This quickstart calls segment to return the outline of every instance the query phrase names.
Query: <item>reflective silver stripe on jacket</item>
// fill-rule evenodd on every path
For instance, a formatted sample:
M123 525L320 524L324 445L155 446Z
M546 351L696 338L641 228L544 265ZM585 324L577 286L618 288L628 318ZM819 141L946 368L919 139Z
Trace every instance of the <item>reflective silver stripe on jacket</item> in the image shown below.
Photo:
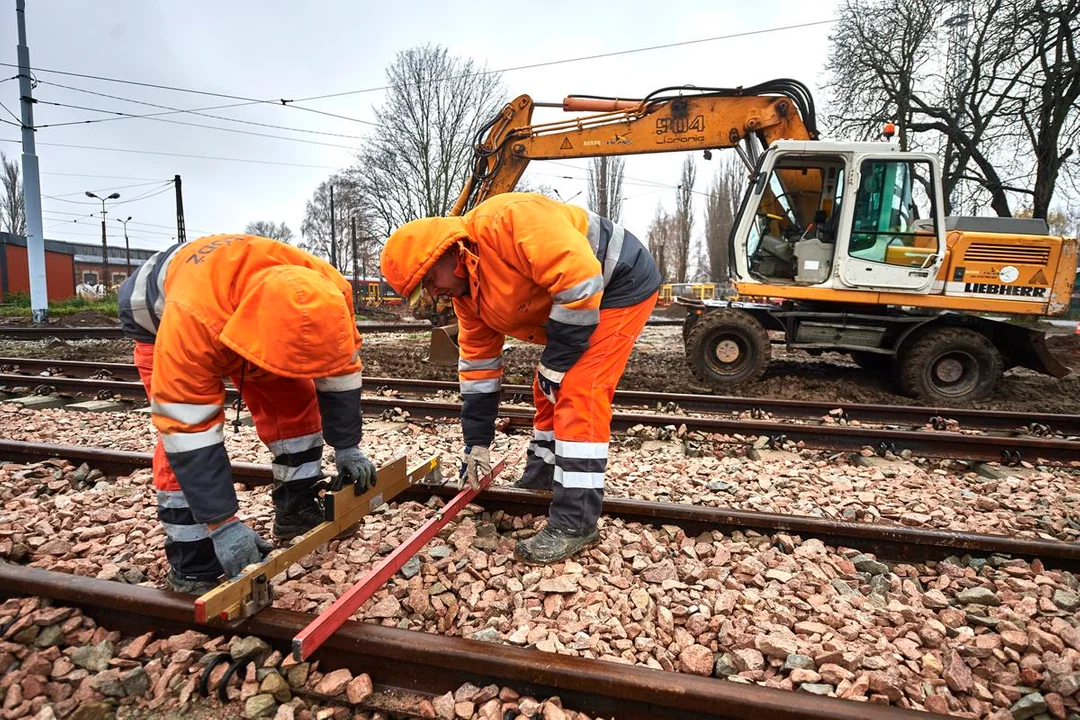
M459 358L458 363L458 371L463 372L475 370L488 370L501 369L504 364L503 356L501 353L494 358L480 359L473 359Z
M167 453L182 453L222 444L224 440L223 423L219 423L204 431L191 433L181 433L161 434L160 438Z
M362 372L355 372L346 375L333 377L322 378L318 378L314 381L316 390L320 392L341 392L359 389L362 387Z
M460 394L480 394L496 392L500 390L501 386L501 378L490 378L492 379L470 380L462 380L460 383Z
M605 288L611 280L617 265L621 257L625 233L625 229L619 224L612 222L612 233L609 239L603 261L603 284ZM587 209L588 223L587 237L594 254L599 258L600 243L603 230L603 220L599 215Z
M157 505L161 508L178 509L189 507L187 500L182 491L183 490L170 491L156 490Z
M222 409L221 405L213 404L172 403L159 402L151 400L151 412L188 425L194 425L204 422L213 417Z
M167 537L175 542L194 542L206 539L210 537L209 530L205 524L180 524L163 522L161 523Z
M321 431L301 436L281 439L268 443L268 448L274 456L299 453L325 444Z
M140 266L136 272L134 284L130 301L132 316L137 324L151 334L156 334L157 327L154 321L154 317L160 318L164 310L165 301L164 286L168 266L180 246L178 245L169 252L164 252L155 254ZM155 269L158 268L152 315L147 304L147 288Z

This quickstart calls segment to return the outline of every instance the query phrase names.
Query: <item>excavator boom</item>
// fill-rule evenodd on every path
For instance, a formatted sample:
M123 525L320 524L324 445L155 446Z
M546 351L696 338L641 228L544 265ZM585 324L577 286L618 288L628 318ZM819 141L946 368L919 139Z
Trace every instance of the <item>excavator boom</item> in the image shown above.
M765 148L777 139L809 140L818 138L813 100L808 89L796 80L776 80L748 88L663 88L640 100L569 95L559 106L565 111L594 113L544 124L530 125L534 108L542 105L523 94L504 107L496 117L482 128L476 146L473 172L450 214L462 214L488 197L514 189L530 161L731 148L745 143L744 157L750 162L758 148L750 141L753 137Z

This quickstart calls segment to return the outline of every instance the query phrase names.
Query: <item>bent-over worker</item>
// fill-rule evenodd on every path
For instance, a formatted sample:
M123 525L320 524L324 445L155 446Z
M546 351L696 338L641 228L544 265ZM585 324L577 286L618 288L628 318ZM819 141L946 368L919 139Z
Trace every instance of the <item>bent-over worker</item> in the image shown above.
M359 448L362 434L360 336L355 325L350 283L328 263L282 242L250 235L216 235L176 245L152 256L121 286L119 293L120 320L125 334L135 340L134 360L150 400L153 423L160 432L152 464L159 516L165 531L165 552L171 567L167 580L172 589L200 594L264 557L272 546L237 518L238 504L224 442L226 377L231 379L250 411L258 433L273 455L274 537L287 542L324 521L320 498L324 440L334 448L338 480L366 487L374 480L375 467Z
M419 219L405 224L388 239L381 260L382 273L393 288L414 304L422 293L452 296L459 324L459 370L467 479L473 485L491 469L489 453L499 406L505 336L545 346L532 383L535 409L533 436L524 473L515 486L553 491L548 522L540 533L517 544L515 553L526 562L545 564L564 559L597 540L597 524L602 505L613 395L635 342L656 303L661 276L645 246L624 228L583 208L567 205L534 193L510 193L493 196L462 216Z

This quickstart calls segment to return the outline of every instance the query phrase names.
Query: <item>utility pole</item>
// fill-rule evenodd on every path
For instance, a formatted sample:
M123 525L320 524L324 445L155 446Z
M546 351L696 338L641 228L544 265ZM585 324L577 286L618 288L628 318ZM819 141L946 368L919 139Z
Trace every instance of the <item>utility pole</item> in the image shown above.
M352 264L353 268L352 272L354 280L354 308L359 305L361 301L360 288L362 283L364 283L364 295L366 298L366 277L360 278L358 263L359 263L355 216L350 216L350 223L351 242L352 252Z
M120 194L115 192L104 198L98 196L89 190L84 193L88 197L100 200L102 203L102 217L101 221L102 241L102 268L101 285L107 290L110 284L110 277L108 259L107 239L106 232L106 209L105 204L106 200L118 199Z
M130 215L124 220L117 219L117 221L123 224L124 231L126 262L126 278L131 276L131 262L129 241L128 237L127 224L132 219Z
M330 263L334 268L338 269L337 254L337 244L335 218L334 195L334 189L331 183L330 190L330 231L331 235L330 258Z
M182 183L180 174L176 174L174 177L175 197L177 218L177 237L179 243L186 243L186 231L182 195Z
M32 87L30 69L29 49L27 45L25 18L25 0L16 0L16 9L18 32L17 56L21 111L22 161L28 266L32 319L33 323L45 323L48 319L48 299L41 202L40 174L36 153L34 132Z

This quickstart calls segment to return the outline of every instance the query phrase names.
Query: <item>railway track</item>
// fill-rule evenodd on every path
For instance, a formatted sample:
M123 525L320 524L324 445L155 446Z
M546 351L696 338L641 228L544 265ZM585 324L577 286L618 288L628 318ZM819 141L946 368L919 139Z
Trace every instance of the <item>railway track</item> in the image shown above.
M630 522L679 526L690 536L708 530L752 530L763 534L792 533L807 538L817 538L830 545L853 548L895 561L919 562L963 554L997 554L1040 560L1048 567L1080 572L1080 544L975 533L937 530L879 523L855 522L673 503L651 502L627 499L604 499L604 515ZM0 440L0 461L31 463L56 458L89 465L111 475L127 474L151 467L151 453L119 451L102 448L57 445ZM549 500L548 494L496 486L483 492L481 504L489 511L501 510L515 516L545 514ZM269 466L246 463L232 463L233 481L250 486L272 484L272 474ZM409 488L398 496L402 500L427 501L433 494L448 499L457 492L451 487L422 485Z
M55 327L51 326L42 327L35 326L0 326L0 340L38 340L53 338L68 340L109 339L124 339L120 326ZM411 322L361 322L356 324L361 333L428 332L432 329L431 323ZM684 322L680 319L651 319L646 324L650 326L681 326Z
M469 682L481 687L493 681L537 697L559 696L568 706L599 716L633 720L664 718L691 720L861 720L913 720L925 714L892 707L836 699L602 661L560 655L529 649L351 621L338 630L313 657L323 669L349 668L354 674L367 671L380 686L437 695ZM194 623L191 597L160 590L0 563L0 596L33 595L82 609L104 627L132 635L152 630L158 634L192 629L213 633L215 629ZM312 615L270 608L221 634L257 635L285 652L292 637L313 619Z
M881 454L892 453L898 455L906 451L922 457L1000 462L1017 465L1020 461L1069 463L1080 459L1080 441L1031 435L978 434L891 427L870 427L768 419L764 420L744 419L733 416L702 416L616 411L612 419L612 429L625 430L638 426L686 426L687 430L720 435L719 442L746 443L751 438L765 438L769 446L782 447L790 441L811 449L838 451L859 451L869 446ZM25 387L41 394L55 393L145 401L145 390L139 381L0 373L0 387ZM461 403L396 397L385 397L368 394L363 403L368 414L380 414L386 411L405 410L417 418L457 418L460 413ZM530 428L532 423L531 409L504 406L499 413L512 427ZM433 390L429 381L374 379L367 380L369 385L389 387L388 382L396 382L400 387ZM529 390L521 386L510 386L505 390L509 400L526 400ZM227 388L227 399L231 402L239 398L234 388ZM1078 421L1074 416L1062 416L1068 428ZM454 383L447 383L437 389L456 390ZM706 403L708 396L688 396ZM651 397L669 398L674 396L646 393ZM876 407L872 412L889 412Z
M535 697L559 696L567 706L598 716L626 718L681 718L757 720L764 717L797 720L812 718L888 720L921 717L912 711L714 679L545 652L541 650L350 621L314 656L323 671L342 667L370 674L380 689L397 689L436 696L468 682L481 687L493 682ZM999 554L1038 560L1049 570L1076 570L1080 564L1079 545L969 533L956 533L635 501L606 501L604 515L631 523L679 526L687 532L751 530L764 534L790 533L836 546L872 551L882 560L917 562L964 554ZM191 597L149 588L0 563L0 597L24 595L50 598L60 604L77 606L105 627L132 636L151 630L160 635L192 629L212 633L257 635L285 653L293 636L313 619L313 615L270 608L239 625L216 629L195 623ZM58 457L118 474L150 466L151 454L0 441L0 460L29 462ZM548 498L538 493L499 488L487 490L478 501L488 512L542 515ZM233 464L235 480L255 486L272 481L269 466ZM448 488L421 485L399 498L423 502L433 495L447 497L454 493Z
M839 408L843 420L917 427L947 419L956 421L962 428L1013 433L1023 431L1045 434L1080 435L1080 415L1058 414L1036 414L991 410L888 405L877 405L694 394L617 390L614 403L625 406L664 407L673 404L684 410L720 414L747 413L802 420L816 420ZM8 357L0 357L0 373L36 375L47 373L51 376L124 380L138 380L138 372L133 364ZM458 392L457 382L403 378L369 377L364 380L369 391L386 389L407 393ZM531 388L523 385L504 385L504 392L508 398L520 397L526 403L531 400Z

